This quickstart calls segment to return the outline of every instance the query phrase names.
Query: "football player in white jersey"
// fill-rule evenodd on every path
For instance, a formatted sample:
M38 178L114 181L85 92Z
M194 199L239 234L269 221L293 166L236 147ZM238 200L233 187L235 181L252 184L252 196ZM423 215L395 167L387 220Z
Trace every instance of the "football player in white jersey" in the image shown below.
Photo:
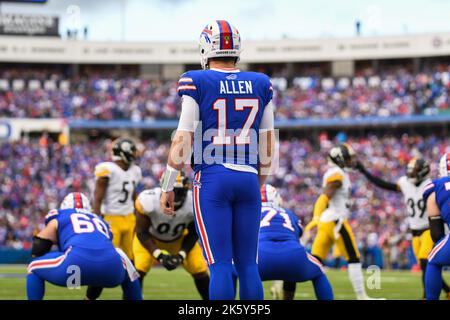
M332 245L336 245L340 253L344 256L348 263L348 269L349 277L358 300L366 300L373 299L368 296L365 289L359 251L355 239L354 235L347 220L350 213L350 209L351 183L348 171L354 167L354 162L355 154L353 150L349 145L342 144L331 149L328 155L329 167L323 176L322 193L317 200L314 207L313 220L306 226L305 231L309 231L316 226L318 227L317 234L312 247L312 255L322 261L326 259Z
M161 187L141 192L135 202L136 214L136 235L133 242L134 263L141 277L141 288L143 279L157 260L168 270L174 270L180 265L192 275L196 286L202 298L207 300L209 296L209 277L206 262L203 257L201 248L198 242L198 236L195 229L192 198L192 194L188 177L181 170L174 185L175 200L174 204L175 214L171 216L164 214L160 207Z
M396 183L388 182L380 178L373 175L365 168L361 162L357 162L356 167L368 180L377 186L386 190L402 193L406 208L406 216L409 228L412 234L412 245L415 256L420 265L422 272L422 281L424 284L424 277L427 264L427 258L434 245L430 232L428 218L426 212L426 204L422 197L424 187L431 181L428 177L430 170L429 164L424 159L418 158L413 158L408 163L406 169L406 175L399 178ZM443 280L443 290L446 292L447 298L450 298L450 288Z
M95 177L96 181L94 193L93 212L102 216L109 225L113 236L113 246L120 248L133 261L133 254L132 247L136 221L134 210L134 202L136 198L136 188L142 177L141 168L134 163L137 156L137 148L135 143L132 139L123 137L113 141L112 152L112 161L101 162L95 166ZM101 288L88 287L87 294L87 298L91 300L97 299L101 293Z

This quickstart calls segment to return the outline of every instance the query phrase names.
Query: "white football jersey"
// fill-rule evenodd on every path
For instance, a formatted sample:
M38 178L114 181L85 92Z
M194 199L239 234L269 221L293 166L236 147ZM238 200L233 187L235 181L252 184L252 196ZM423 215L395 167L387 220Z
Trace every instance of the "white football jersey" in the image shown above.
M187 193L186 198L181 208L175 211L175 214L171 216L165 214L160 208L160 204L161 188L155 188L153 189L145 190L140 193L136 201L136 208L139 213L147 215L151 221L151 225L149 231L150 234L157 239L163 241L170 242L175 240L182 236L185 229L194 219L192 199L192 193L189 189Z
M411 230L421 230L425 229L429 227L428 218L426 211L426 204L423 199L423 188L432 180L427 179L422 182L417 186L408 179L407 176L402 176L397 183L404 197L407 213L407 218L409 226Z
M350 211L350 205L351 183L350 179L349 174L339 167L332 165L326 172L323 177L322 187L324 187L329 183L335 181L341 181L342 185L335 193L329 201L327 209L323 212L319 220L325 222L334 221L340 219L347 219Z
M134 204L133 195L136 187L142 177L141 169L137 165L133 164L125 171L114 162L101 162L95 168L95 175L96 179L103 177L109 178L109 182L101 207L101 213L107 215L128 215L134 213Z

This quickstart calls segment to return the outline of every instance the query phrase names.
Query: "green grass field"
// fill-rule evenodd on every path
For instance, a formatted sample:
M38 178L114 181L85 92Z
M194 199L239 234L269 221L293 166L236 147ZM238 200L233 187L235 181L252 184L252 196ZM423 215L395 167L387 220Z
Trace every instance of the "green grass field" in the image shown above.
M161 268L155 268L146 276L144 287L144 299L166 300L175 299L190 300L199 299L192 279L184 270L180 269L169 272ZM368 293L374 297L383 297L389 299L421 299L421 281L420 274L407 271L381 271L380 289L369 289ZM0 266L0 300L11 299L26 299L25 274L25 266ZM329 269L327 273L335 294L335 299L354 299L354 295L345 270L335 270ZM71 290L46 284L46 299L72 299L79 300L84 297L85 288ZM302 283L297 286L296 299L315 299L311 283ZM104 289L101 299L121 299L121 288L113 289ZM269 291L270 282L264 282L265 299L271 299ZM447 272L444 276L450 283L450 273Z

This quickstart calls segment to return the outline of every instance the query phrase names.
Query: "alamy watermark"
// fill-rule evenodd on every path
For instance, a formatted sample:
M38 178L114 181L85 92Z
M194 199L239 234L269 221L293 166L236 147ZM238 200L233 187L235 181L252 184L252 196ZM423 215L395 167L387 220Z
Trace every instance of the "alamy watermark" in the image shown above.
M371 290L381 290L381 269L379 266L375 265L371 265L367 267L366 272L368 276L367 275L366 284L367 288Z
M81 287L81 270L79 266L77 265L71 265L67 267L66 272L69 275L66 281L66 287L71 290L76 289L80 289Z

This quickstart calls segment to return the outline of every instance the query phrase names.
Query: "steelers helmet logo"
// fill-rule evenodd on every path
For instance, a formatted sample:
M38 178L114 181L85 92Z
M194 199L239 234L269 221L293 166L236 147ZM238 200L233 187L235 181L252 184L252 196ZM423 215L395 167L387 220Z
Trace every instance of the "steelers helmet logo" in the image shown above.
M127 152L131 152L131 146L130 142L126 141L124 141L123 143L122 141L121 147L123 151Z

